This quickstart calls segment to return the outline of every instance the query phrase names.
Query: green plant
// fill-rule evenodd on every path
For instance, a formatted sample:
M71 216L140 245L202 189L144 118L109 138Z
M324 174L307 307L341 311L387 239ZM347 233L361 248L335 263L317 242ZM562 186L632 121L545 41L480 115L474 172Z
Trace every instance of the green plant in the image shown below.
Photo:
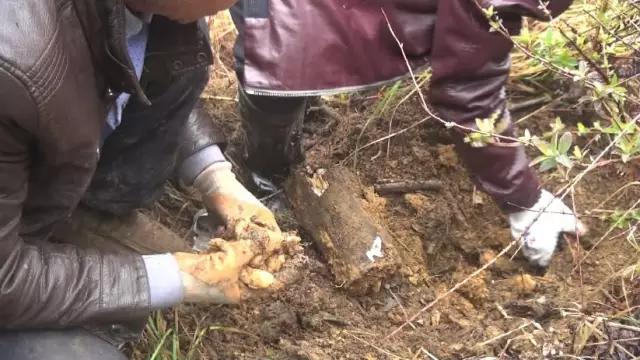
M630 211L616 210L609 216L609 220L616 228L626 230L631 226L640 222L640 209Z
M575 70L578 66L578 60L571 51L568 42L558 29L551 27L549 27L542 33L528 40L531 44L531 48L536 56L546 59L551 63L567 70ZM527 31L520 36L526 41L527 36L531 34Z
M571 169L574 164L569 151L573 143L573 136L570 132L566 131L560 134L564 128L564 126L558 117L552 127L552 132L543 138L533 137L532 142L542 154L533 160L532 166L540 165L539 171L544 172L556 168L560 165L567 169ZM575 146L573 154L575 158L582 158L582 152L579 147Z
M468 133L463 140L473 147L483 147L495 141L495 134L501 134L507 129L508 123L502 119L499 119L501 112L494 112L489 118L476 118L475 120L477 131Z

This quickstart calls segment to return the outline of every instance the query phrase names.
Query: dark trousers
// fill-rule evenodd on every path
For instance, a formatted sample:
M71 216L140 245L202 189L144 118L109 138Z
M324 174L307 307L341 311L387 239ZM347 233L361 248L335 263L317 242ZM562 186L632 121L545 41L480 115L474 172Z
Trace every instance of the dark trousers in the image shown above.
M126 360L125 356L113 345L84 330L67 330L65 331L31 331L12 333L0 333L0 359L5 360L102 360Z

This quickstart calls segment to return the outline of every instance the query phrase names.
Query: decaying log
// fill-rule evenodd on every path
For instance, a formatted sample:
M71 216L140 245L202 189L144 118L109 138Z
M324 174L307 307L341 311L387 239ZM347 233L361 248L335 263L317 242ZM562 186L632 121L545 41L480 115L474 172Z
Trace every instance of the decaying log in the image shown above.
M302 171L295 172L286 183L285 190L301 227L308 233L327 262L338 285L342 286L354 295L361 295L379 290L383 280L398 269L398 257L393 245L392 237L372 211L371 206L365 199L363 189L357 178L347 169L339 167L326 170L319 170L312 174Z

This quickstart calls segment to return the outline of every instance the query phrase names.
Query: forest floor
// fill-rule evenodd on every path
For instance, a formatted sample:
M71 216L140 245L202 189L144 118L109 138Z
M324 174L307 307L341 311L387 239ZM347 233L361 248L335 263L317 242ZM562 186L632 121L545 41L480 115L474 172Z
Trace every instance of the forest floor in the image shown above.
M511 359L574 358L582 356L622 359L640 356L640 284L632 274L640 259L640 250L628 228L615 227L604 209L630 209L640 197L640 188L629 185L638 179L640 164L611 162L592 171L575 186L572 200L590 230L578 248L569 244L557 253L547 273L540 276L531 271L519 254L511 252L426 311L393 336L387 336L425 306L486 263L512 241L506 218L487 196L477 191L454 151L448 132L433 120L417 124L425 115L416 96L398 105L392 117L373 118L363 132L363 126L382 95L376 92L323 99L330 112L310 112L304 129L308 164L314 168L340 164L353 168L365 187L388 180L440 180L444 185L443 190L368 197L369 204L375 207L391 233L402 259L402 269L387 282L380 293L364 297L351 297L335 282L324 261L303 235L308 263L302 270L304 280L270 297L249 301L237 306L183 306L153 316L142 341L132 349L134 358L181 359L416 359L500 358ZM210 83L202 102L230 136L230 155L236 154L241 139L231 52L233 30L215 37L219 58ZM162 220L188 236L188 223L200 204L171 190L154 211ZM538 111L536 106L512 114L514 119L525 119L517 125L539 133L547 130L552 119L569 111L567 104L557 103ZM285 207L274 210L284 230L298 230L293 215ZM552 192L567 183L558 173L550 172L541 176L544 186ZM401 130L407 130L359 151L354 165L354 148ZM530 99L513 87L510 92L514 102Z

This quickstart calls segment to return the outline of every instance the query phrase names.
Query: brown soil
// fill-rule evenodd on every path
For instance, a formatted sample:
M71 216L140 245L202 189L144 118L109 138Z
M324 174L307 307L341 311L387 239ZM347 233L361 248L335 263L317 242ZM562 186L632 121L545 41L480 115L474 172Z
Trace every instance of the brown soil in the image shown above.
M180 318L183 327L195 332L195 326L214 326L202 340L194 358L204 359L453 359L477 356L500 356L511 359L542 359L573 353L574 333L584 316L598 312L614 313L610 283L614 273L638 261L638 253L617 229L607 237L577 267L568 246L557 254L545 276L535 276L519 257L499 259L496 264L447 297L393 337L386 336L427 304L495 256L512 239L505 218L487 196L476 191L454 152L446 132L434 123L427 122L393 138L388 147L385 141L359 152L355 168L362 182L369 185L386 180L441 180L446 186L441 192L425 192L371 197L370 203L375 206L395 238L395 246L403 260L402 270L385 285L379 294L358 298L348 296L337 284L312 246L305 246L307 261L302 270L301 281L270 297L249 301L237 306L183 307L164 316L170 322ZM363 96L344 103L327 103L342 117L340 122L332 123L325 117L312 113L308 120L308 162L315 167L343 162L345 166L355 166L351 154L366 118L363 114L378 99ZM613 191L634 180L635 174L629 165L612 164L593 171L575 188L575 203L580 213L590 209L627 209L640 195L640 191L632 187L600 206ZM232 102L207 96L204 104L232 135L232 147L238 144L238 119ZM394 131L408 127L424 117L419 104L414 99L400 106L394 118ZM604 235L611 223L592 211L582 217L590 228L589 241L594 242ZM359 143L363 144L389 134L389 118L371 122ZM555 190L564 183L560 176L549 173L542 176L547 188ZM296 229L290 213L278 209L277 214L286 230ZM552 113L521 124L533 130L545 126ZM188 208L179 215L188 220L193 208ZM235 96L232 89L221 95L217 87L215 96Z

